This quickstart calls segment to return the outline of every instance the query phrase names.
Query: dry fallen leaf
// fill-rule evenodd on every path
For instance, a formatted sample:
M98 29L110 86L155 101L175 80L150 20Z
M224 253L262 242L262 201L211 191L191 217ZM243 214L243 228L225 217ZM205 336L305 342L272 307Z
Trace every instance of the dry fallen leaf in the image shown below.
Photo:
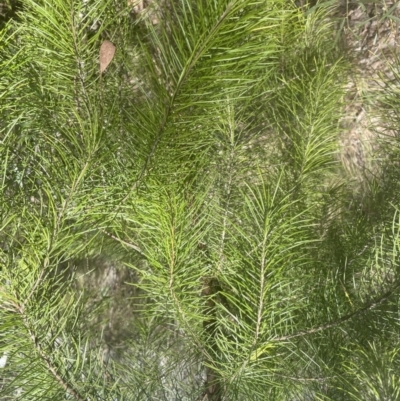
M116 48L114 44L111 42L107 40L105 40L102 44L100 48L100 73L102 74L112 60L114 56Z

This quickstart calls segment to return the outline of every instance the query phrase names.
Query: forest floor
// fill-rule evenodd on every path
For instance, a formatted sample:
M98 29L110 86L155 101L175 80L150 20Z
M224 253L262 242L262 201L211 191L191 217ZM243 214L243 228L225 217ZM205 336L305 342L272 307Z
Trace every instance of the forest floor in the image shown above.
M377 105L378 101L382 98L388 85L395 78L395 73L392 69L393 63L398 55L398 46L400 42L400 1L390 0L360 1L341 0L333 17L338 22L338 29L342 29L344 42L353 65L352 73L348 78L345 112L345 117L342 123L343 131L340 139L341 157L344 166L348 173L355 175L360 180L364 179L366 171L373 168L373 157L377 138L384 133ZM390 134L387 130L384 134Z

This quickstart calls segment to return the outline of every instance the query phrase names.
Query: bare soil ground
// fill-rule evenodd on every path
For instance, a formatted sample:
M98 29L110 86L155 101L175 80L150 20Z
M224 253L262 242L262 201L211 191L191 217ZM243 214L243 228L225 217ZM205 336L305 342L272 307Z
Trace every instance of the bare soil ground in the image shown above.
M375 170L373 155L380 134L391 134L383 128L378 107L378 102L388 84L394 77L391 67L398 55L400 39L400 2L392 0L377 0L369 2L342 0L338 7L337 14L339 29L343 29L345 44L353 63L353 72L348 78L346 101L346 115L342 122L342 134L340 139L341 159L346 171L361 181L370 170Z

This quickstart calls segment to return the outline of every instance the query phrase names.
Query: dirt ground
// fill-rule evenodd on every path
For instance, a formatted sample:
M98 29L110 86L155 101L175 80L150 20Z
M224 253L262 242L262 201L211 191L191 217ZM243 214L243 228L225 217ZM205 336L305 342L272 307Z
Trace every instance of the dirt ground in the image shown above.
M345 44L354 66L353 71L348 78L346 102L346 115L342 122L342 134L340 139L341 157L344 166L348 173L353 174L360 180L370 169L374 169L373 155L377 145L377 137L381 134L387 134L381 124L377 103L387 85L395 77L391 68L398 54L398 46L400 39L399 25L400 21L400 2L391 0L378 0L367 2L342 0L334 17L338 22L338 28L343 29Z

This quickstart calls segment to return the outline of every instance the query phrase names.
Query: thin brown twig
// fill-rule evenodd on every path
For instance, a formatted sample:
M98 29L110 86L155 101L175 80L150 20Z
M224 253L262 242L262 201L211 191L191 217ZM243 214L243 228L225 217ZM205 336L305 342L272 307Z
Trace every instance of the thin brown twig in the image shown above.
M400 282L390 290L385 293L379 298L364 307L359 309L332 322L327 323L310 329L293 334L279 337L271 340L272 342L284 341L299 337L301 337L329 329L340 325L365 312L372 309L381 304L385 301L392 295L394 291L400 288Z
M135 250L142 255L145 256L143 252L140 247L136 245L129 242L125 241L114 235L110 233L103 229L99 230L111 238L125 245L126 246Z
M281 374L275 373L275 375L283 378L295 381L306 382L324 382L328 379L334 378L332 377L315 378L311 377L302 378L293 376L289 376Z
M15 305L17 311L22 317L24 324L35 347L40 357L46 364L47 368L56 380L66 392L70 394L78 401L86 401L86 398L84 397L75 389L66 382L57 370L57 368L53 365L51 361L46 354L43 349L39 342L39 339L35 335L31 329L26 315L24 306Z

